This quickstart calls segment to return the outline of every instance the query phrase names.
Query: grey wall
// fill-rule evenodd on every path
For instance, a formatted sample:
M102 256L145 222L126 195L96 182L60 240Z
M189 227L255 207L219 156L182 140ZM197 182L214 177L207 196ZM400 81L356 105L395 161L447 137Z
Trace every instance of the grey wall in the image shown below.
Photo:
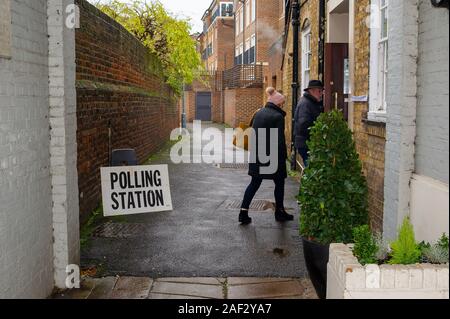
M0 298L41 298L49 295L53 287L52 210L51 192L49 138L49 113L47 15L47 0L11 0L12 38L11 59L0 58L0 243Z
M433 178L447 184L449 183L449 10L444 8L434 8L429 1L421 0L420 4L419 19L419 47L418 70L418 97L417 120L416 155L416 173Z

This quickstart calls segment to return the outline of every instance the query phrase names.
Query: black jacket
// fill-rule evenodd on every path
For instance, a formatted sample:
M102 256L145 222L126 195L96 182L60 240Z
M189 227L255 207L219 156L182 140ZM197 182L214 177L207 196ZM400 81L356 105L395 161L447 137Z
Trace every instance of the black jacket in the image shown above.
M256 159L256 163L250 162L249 175L266 179L287 179L287 173L286 164L287 156L287 152L285 136L285 120L286 112L274 104L268 103L266 107L257 112L254 118L252 126L256 133L256 141L251 139L250 148L251 158ZM262 166L266 168L272 163L262 164L261 159L260 160L258 153L259 148L257 143L259 135L259 129L265 129L267 138L266 141L266 154L273 154L272 152L277 152L278 164L275 168L277 170L272 174L264 174L261 171ZM270 133L272 127L278 130L277 149L273 151L270 147Z
M295 145L297 149L304 148L308 148L306 143L310 138L310 132L309 130L314 124L317 119L324 110L323 103L318 101L312 96L308 93L305 93L301 99L296 109L295 116Z

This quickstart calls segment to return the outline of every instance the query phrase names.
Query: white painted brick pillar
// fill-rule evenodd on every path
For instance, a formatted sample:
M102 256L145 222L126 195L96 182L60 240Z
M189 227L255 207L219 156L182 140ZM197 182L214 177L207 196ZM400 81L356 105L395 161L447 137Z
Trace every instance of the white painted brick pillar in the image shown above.
M79 264L80 255L79 234L79 214L78 191L77 164L76 122L75 53L75 29L66 23L68 6L73 4L73 0L47 0L48 6L49 60L49 91L51 139L50 150L51 159L53 231L54 243L54 275L56 287L65 288L66 272L66 266L73 264Z
M404 0L400 1L389 1L389 7L388 11L389 17L389 55L387 103L387 132L385 182L384 233L387 239L396 237L398 228L405 216L410 215L410 202L411 196L410 183L415 166L414 158L416 129L417 87L417 69L419 20L419 13L418 0Z

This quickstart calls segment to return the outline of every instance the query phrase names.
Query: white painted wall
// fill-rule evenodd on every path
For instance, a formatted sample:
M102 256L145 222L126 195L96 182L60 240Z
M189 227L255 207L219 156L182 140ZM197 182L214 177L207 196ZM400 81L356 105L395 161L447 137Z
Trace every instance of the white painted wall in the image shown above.
M449 45L449 11L444 8L439 9L432 6L430 1L419 1L419 27L418 46L419 50L417 79L418 83L417 116L415 167L415 173L411 182L411 216L418 240L423 240L434 243L444 232L449 234L449 100L449 61L448 57Z
M48 4L49 52L49 63L50 123L50 132L51 142L50 146L52 187L54 243L54 269L55 285L60 288L65 288L66 272L66 266L73 264L79 264L80 253L79 238L79 207L77 165L77 154L76 131L77 126L76 111L76 98L75 79L76 75L75 56L75 28L69 28L67 23L69 5L73 5L74 0L48 0Z
M414 175L411 184L411 221L414 227L416 238L419 242L423 240L432 243L436 242L444 232L449 234L449 189L448 185L431 178L418 175Z
M24 1L12 0L11 5L12 24L11 29L12 38L11 59L0 58L0 235L0 298L42 298L49 295L53 287L53 253L50 168L49 113L47 14L47 0L28 0Z
M448 235L449 209L448 198L449 164L449 65L448 57L449 43L449 9L433 7L429 1L408 0L408 1L390 2L389 13L389 46L388 112L386 158L384 231L387 238L394 238L404 217L410 214L419 240L435 241L445 231Z
M75 42L74 29L68 29L65 24L66 7L74 0L10 0L11 45L10 58L0 58L0 273L0 298L44 298L49 296L55 285L65 289L66 267L70 264L79 264L79 221L77 173L75 67Z
M432 6L431 1L420 1L419 14L419 46L418 69L417 75L418 81L417 130L416 144L415 167L416 174L430 177L448 185L449 181L449 55L449 10L445 8L436 8Z
M418 39L419 28L418 23L419 12L418 7L418 0L407 0L403 1L389 1L388 13L389 19L389 38L388 63L389 67L387 97L386 149L385 158L385 195L383 229L386 239L394 239L397 235L397 231L404 218L410 214L410 206L411 194L410 183L415 166L414 161L416 126L417 90L417 73Z

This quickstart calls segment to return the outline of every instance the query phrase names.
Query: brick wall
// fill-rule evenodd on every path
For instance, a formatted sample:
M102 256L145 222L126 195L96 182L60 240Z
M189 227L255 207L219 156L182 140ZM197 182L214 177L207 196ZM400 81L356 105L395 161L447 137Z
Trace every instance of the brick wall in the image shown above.
M108 165L108 127L110 122L112 131L112 149L123 148L135 148L141 164L168 140L171 130L179 126L179 116L176 100L172 92L164 82L161 75L161 69L155 57L121 26L84 0L76 0L81 9L81 28L76 31L76 60L77 66L78 170L79 176L80 210L82 221L97 207L101 198L100 167Z
M238 127L242 123L249 124L254 114L259 108L263 107L263 99L260 88L247 88L241 89L225 90L225 123L233 127Z
M310 79L318 78L318 56L319 22L319 0L310 0L305 2L301 8L299 39L299 81L302 82L301 67L301 55L302 49L301 32L304 25L308 20L311 27L311 62ZM292 21L289 21L289 26L285 51L284 56L282 83L283 92L287 99L286 135L286 139L290 150L292 127L292 90L293 66L293 42ZM301 89L299 87L299 99L302 95Z
M367 122L368 103L355 103L353 116L354 137L357 149L363 165L363 170L367 178L369 186L369 212L373 229L381 231L383 227L384 185L384 157L386 130L383 124ZM354 80L353 87L355 96L362 95L368 95L369 87L369 51L370 47L369 38L369 31L366 25L366 20L368 16L366 9L370 1L366 0L355 1L355 28L354 32L355 58ZM301 8L299 50L300 55L302 51L301 32L307 20L311 27L311 43L312 53L310 79L318 78L319 53L318 49L319 29L319 0L308 0ZM289 109L286 121L286 134L288 146L291 141L292 121L290 100L292 100L292 77L293 59L292 55L293 49L293 40L292 25L290 20L283 65L282 82L282 87L288 101ZM301 71L301 55L299 61L299 82L303 82ZM299 88L299 96L303 93Z
M26 1L10 1L11 46L10 59L0 58L0 235L0 298L46 298L53 290L53 263L52 198L50 166L49 111L49 87L47 9L47 0L28 0Z
M257 32L257 62L269 62L269 49L275 41L279 38L280 34L279 25L279 7L282 3L278 0L257 0L256 26Z
M234 66L234 59L235 51L234 38L235 34L234 23L234 18L227 18L223 19L219 18L217 22L217 38L215 50L216 59L218 62L217 67L217 71L221 71L229 69Z
M275 21L277 37L274 38L268 50L268 60L269 64L267 72L265 76L266 81L265 84L265 88L271 86L275 88L280 91L283 91L283 75L281 70L282 66L283 49L282 47L283 43L283 39L285 16L283 8L284 6L284 0L278 0L277 2L278 12L276 16ZM264 100L268 99L264 93Z
M369 105L366 101L361 103L354 103L353 122L354 137L356 148L362 162L364 172L367 179L369 190L369 213L372 229L382 232L383 226L384 194L385 145L386 131L385 124L381 123L366 122ZM355 59L354 77L354 81L353 85L354 91L353 95L358 96L368 95L369 89L370 42L370 33L366 22L369 15L366 9L370 2L369 0L355 1L354 55Z

